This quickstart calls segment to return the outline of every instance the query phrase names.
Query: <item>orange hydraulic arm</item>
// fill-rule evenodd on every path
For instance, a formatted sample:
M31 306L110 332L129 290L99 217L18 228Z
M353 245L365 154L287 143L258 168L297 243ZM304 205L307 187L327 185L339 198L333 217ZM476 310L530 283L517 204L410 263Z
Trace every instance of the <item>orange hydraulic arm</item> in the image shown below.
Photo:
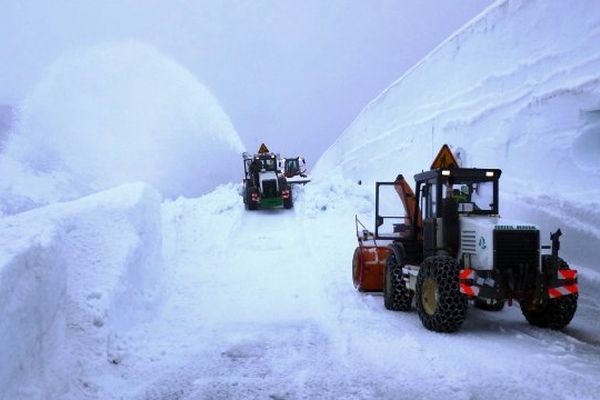
M394 187L402 202L407 214L408 218L410 219L411 225L414 224L416 218L416 224L417 228L422 228L422 217L420 212L418 212L417 205L417 201L414 193L412 189L408 183L407 183L402 174L397 176L397 177L394 183Z

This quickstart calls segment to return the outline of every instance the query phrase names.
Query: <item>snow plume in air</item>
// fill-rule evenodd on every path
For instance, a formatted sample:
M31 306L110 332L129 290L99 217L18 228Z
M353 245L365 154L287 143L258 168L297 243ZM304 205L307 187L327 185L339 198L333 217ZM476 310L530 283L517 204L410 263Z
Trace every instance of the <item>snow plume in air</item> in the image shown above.
M73 192L83 194L134 181L144 181L156 186L166 197L193 196L204 193L221 183L237 179L239 174L239 155L244 147L232 124L214 96L187 70L152 48L135 41L96 46L77 54L70 54L60 59L51 66L23 104L21 123L8 151L9 156L20 161L37 176L41 174L50 177L64 187L60 193Z

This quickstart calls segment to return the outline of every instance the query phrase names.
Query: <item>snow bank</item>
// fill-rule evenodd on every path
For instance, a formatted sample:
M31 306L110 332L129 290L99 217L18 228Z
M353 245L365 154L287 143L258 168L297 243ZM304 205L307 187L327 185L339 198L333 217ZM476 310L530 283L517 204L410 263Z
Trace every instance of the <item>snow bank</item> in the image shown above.
M163 254L166 259L174 259L181 252L187 252L192 250L182 247L182 241L185 242L187 238L191 238L194 247L200 243L205 244L209 248L208 253L222 251L230 247L229 238L232 232L238 228L239 221L243 213L242 198L238 194L242 192L241 184L228 183L220 186L211 192L198 198L189 199L181 197L173 201L166 201L162 204ZM170 268L169 273L181 273Z
M219 184L239 179L239 169L228 167L239 163L239 154L245 149L231 122L213 95L187 70L148 46L132 41L101 45L76 53L65 55L51 66L21 106L19 125L4 155L24 165L23 172L1 185L0 190L8 193L7 197L26 197L37 203L45 203L94 192L128 182L141 181L150 183L168 197L195 196L210 190ZM51 181L56 189L37 193L30 183L40 176ZM4 177L6 166L0 163ZM14 206L5 212L15 212Z
M429 166L435 154L444 142L463 149L467 166L496 167L503 169L501 211L507 217L520 217L541 224L555 216L556 224L550 230L561 226L565 232L565 252L577 262L587 262L600 257L598 218L599 214L600 174L600 3L590 0L577 2L500 0L443 43L369 104L323 156L314 169L315 179L337 172L354 181L361 180L371 186L374 180L393 180L399 172L411 176Z
M117 345L120 332L150 315L159 294L161 272L161 197L155 190L143 184L130 184L72 202L58 204L0 219L0 309L0 345L4 359L0 366L0 399L21 399L56 398L70 390L76 399L91 395L104 398L99 388L90 383L92 378L107 373L110 363L119 364L124 355Z
M8 134L11 129L14 122L15 116L15 112L13 108L7 105L0 105L0 151L1 151L8 136Z

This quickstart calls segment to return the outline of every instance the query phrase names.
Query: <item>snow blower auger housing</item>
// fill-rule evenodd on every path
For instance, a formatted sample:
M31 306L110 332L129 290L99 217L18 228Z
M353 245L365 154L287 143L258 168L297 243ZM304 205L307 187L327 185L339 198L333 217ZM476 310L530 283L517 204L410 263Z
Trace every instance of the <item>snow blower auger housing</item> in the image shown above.
M270 152L266 146L262 144L257 154L251 155L248 153L243 153L244 170L243 189L242 195L244 203L247 210L256 210L260 208L270 208L281 207L288 209L293 208L293 201L291 188L282 172L278 168L278 156Z
M535 225L502 220L499 215L499 181L501 169L460 168L448 146L444 145L431 170L415 175L415 193L400 174L394 182L376 182L375 228L373 234L365 229L357 233L359 244L354 254L352 271L354 284L360 291L383 291L385 308L397 311L409 311L414 305L422 323L427 329L440 332L450 332L458 330L466 318L468 300L473 301L476 307L489 311L500 311L506 302L518 301L523 315L531 325L559 330L569 324L575 314L578 298L577 271L570 269L567 263L558 256L560 230L550 235L551 245L540 245L540 229ZM551 250L550 254L542 254L542 250ZM400 210L393 214L390 209Z

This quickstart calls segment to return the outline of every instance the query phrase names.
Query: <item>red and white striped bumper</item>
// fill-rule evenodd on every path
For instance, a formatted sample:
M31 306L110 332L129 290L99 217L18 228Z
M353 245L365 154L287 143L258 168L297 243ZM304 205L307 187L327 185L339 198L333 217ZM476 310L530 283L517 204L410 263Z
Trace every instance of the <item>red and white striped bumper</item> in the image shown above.
M557 280L551 283L553 284L548 289L548 295L551 299L567 295L576 294L578 293L577 278L577 270L559 270L557 273Z
M459 273L459 278L460 292L469 297L477 297L494 298L495 294L493 290L495 283L493 279L483 277L478 275L476 270L469 268L464 268ZM546 282L547 292L548 298L552 299L567 295L578 294L577 277L577 270L559 270L555 279L551 279Z
M481 288L476 282L477 275L475 271L471 268L467 268L459 271L459 276L460 292L470 297L475 297L479 295Z

